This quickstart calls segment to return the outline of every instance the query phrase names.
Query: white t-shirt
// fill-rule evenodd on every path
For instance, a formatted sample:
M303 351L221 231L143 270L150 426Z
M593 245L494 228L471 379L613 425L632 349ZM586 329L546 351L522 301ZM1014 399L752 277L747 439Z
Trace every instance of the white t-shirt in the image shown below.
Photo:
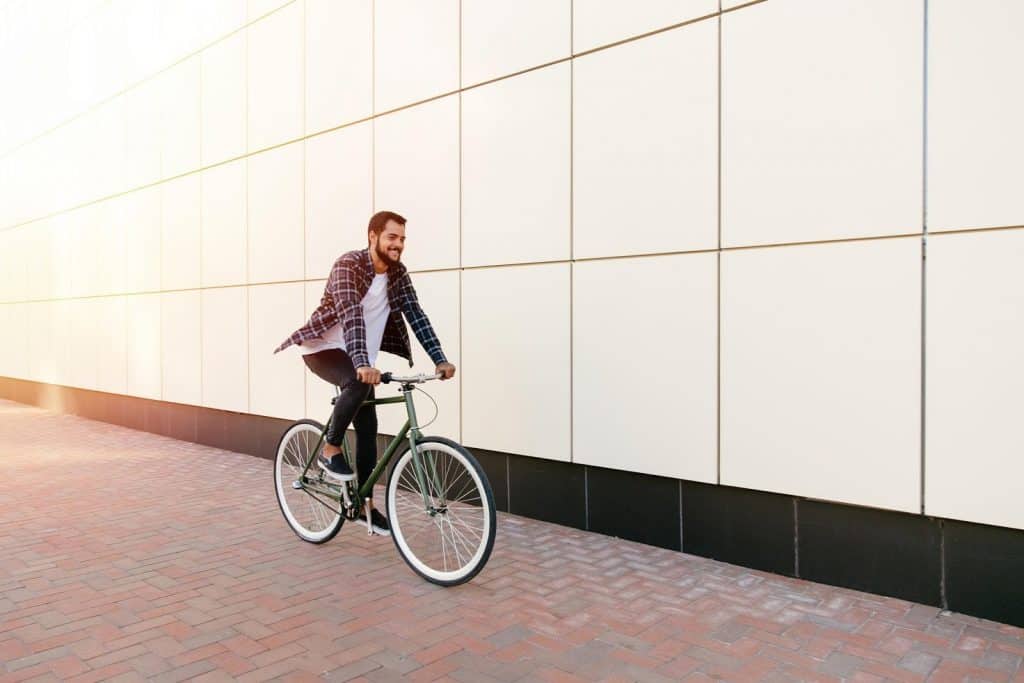
M367 292L361 302L366 331L366 345L370 366L375 366L380 349L387 320L390 313L390 307L387 294L387 273L376 274ZM340 323L327 330L320 338L305 341L297 347L301 354L305 355L333 348L346 350L342 327Z

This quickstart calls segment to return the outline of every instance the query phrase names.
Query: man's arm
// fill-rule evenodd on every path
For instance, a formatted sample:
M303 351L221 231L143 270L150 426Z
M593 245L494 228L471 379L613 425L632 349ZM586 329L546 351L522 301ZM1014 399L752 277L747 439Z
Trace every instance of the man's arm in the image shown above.
M402 277L402 291L403 312L419 342L434 363L438 365L447 362L440 343L426 315L419 304L417 296L409 275L406 271Z
M366 332L361 301L356 285L356 264L342 257L335 262L329 279L327 288L332 297L337 315L341 324L347 353L351 359L354 367L357 368L370 365L366 346Z

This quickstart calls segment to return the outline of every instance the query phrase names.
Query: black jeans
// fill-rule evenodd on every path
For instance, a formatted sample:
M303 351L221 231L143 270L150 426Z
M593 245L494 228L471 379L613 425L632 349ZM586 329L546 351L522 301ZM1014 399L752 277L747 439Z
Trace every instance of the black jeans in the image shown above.
M350 423L354 426L356 433L356 466L360 481L365 481L377 463L377 448L376 443L378 424L375 405L362 406L364 400L375 398L374 386L359 381L350 357L341 349L329 349L303 356L306 365L314 374L328 382L339 387L341 392L334 405L333 414L326 438L327 442L335 446L340 446Z

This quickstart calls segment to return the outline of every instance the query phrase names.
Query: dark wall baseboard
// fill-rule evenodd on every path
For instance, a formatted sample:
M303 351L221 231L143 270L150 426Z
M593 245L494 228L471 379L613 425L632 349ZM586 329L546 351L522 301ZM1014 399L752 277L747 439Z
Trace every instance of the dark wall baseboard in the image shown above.
M693 482L471 448L489 477L499 510L761 570L899 598L1024 627L1024 531L801 498L785 495ZM278 440L291 421L0 377L0 398L269 459L273 459ZM378 440L381 450L388 440L383 436Z

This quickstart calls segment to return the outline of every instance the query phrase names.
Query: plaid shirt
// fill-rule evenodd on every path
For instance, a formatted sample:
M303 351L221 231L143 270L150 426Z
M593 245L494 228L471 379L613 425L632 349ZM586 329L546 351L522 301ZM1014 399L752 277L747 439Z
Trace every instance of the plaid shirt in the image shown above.
M370 366L366 345L366 332L362 303L375 274L368 248L346 253L335 261L319 305L306 324L291 335L273 352L276 353L292 345L319 338L336 324L341 323L346 349L355 367ZM447 362L440 343L419 303L405 264L397 263L388 269L387 293L390 309L380 349L406 359L413 365L409 336L401 317L403 312L421 344L435 364Z

